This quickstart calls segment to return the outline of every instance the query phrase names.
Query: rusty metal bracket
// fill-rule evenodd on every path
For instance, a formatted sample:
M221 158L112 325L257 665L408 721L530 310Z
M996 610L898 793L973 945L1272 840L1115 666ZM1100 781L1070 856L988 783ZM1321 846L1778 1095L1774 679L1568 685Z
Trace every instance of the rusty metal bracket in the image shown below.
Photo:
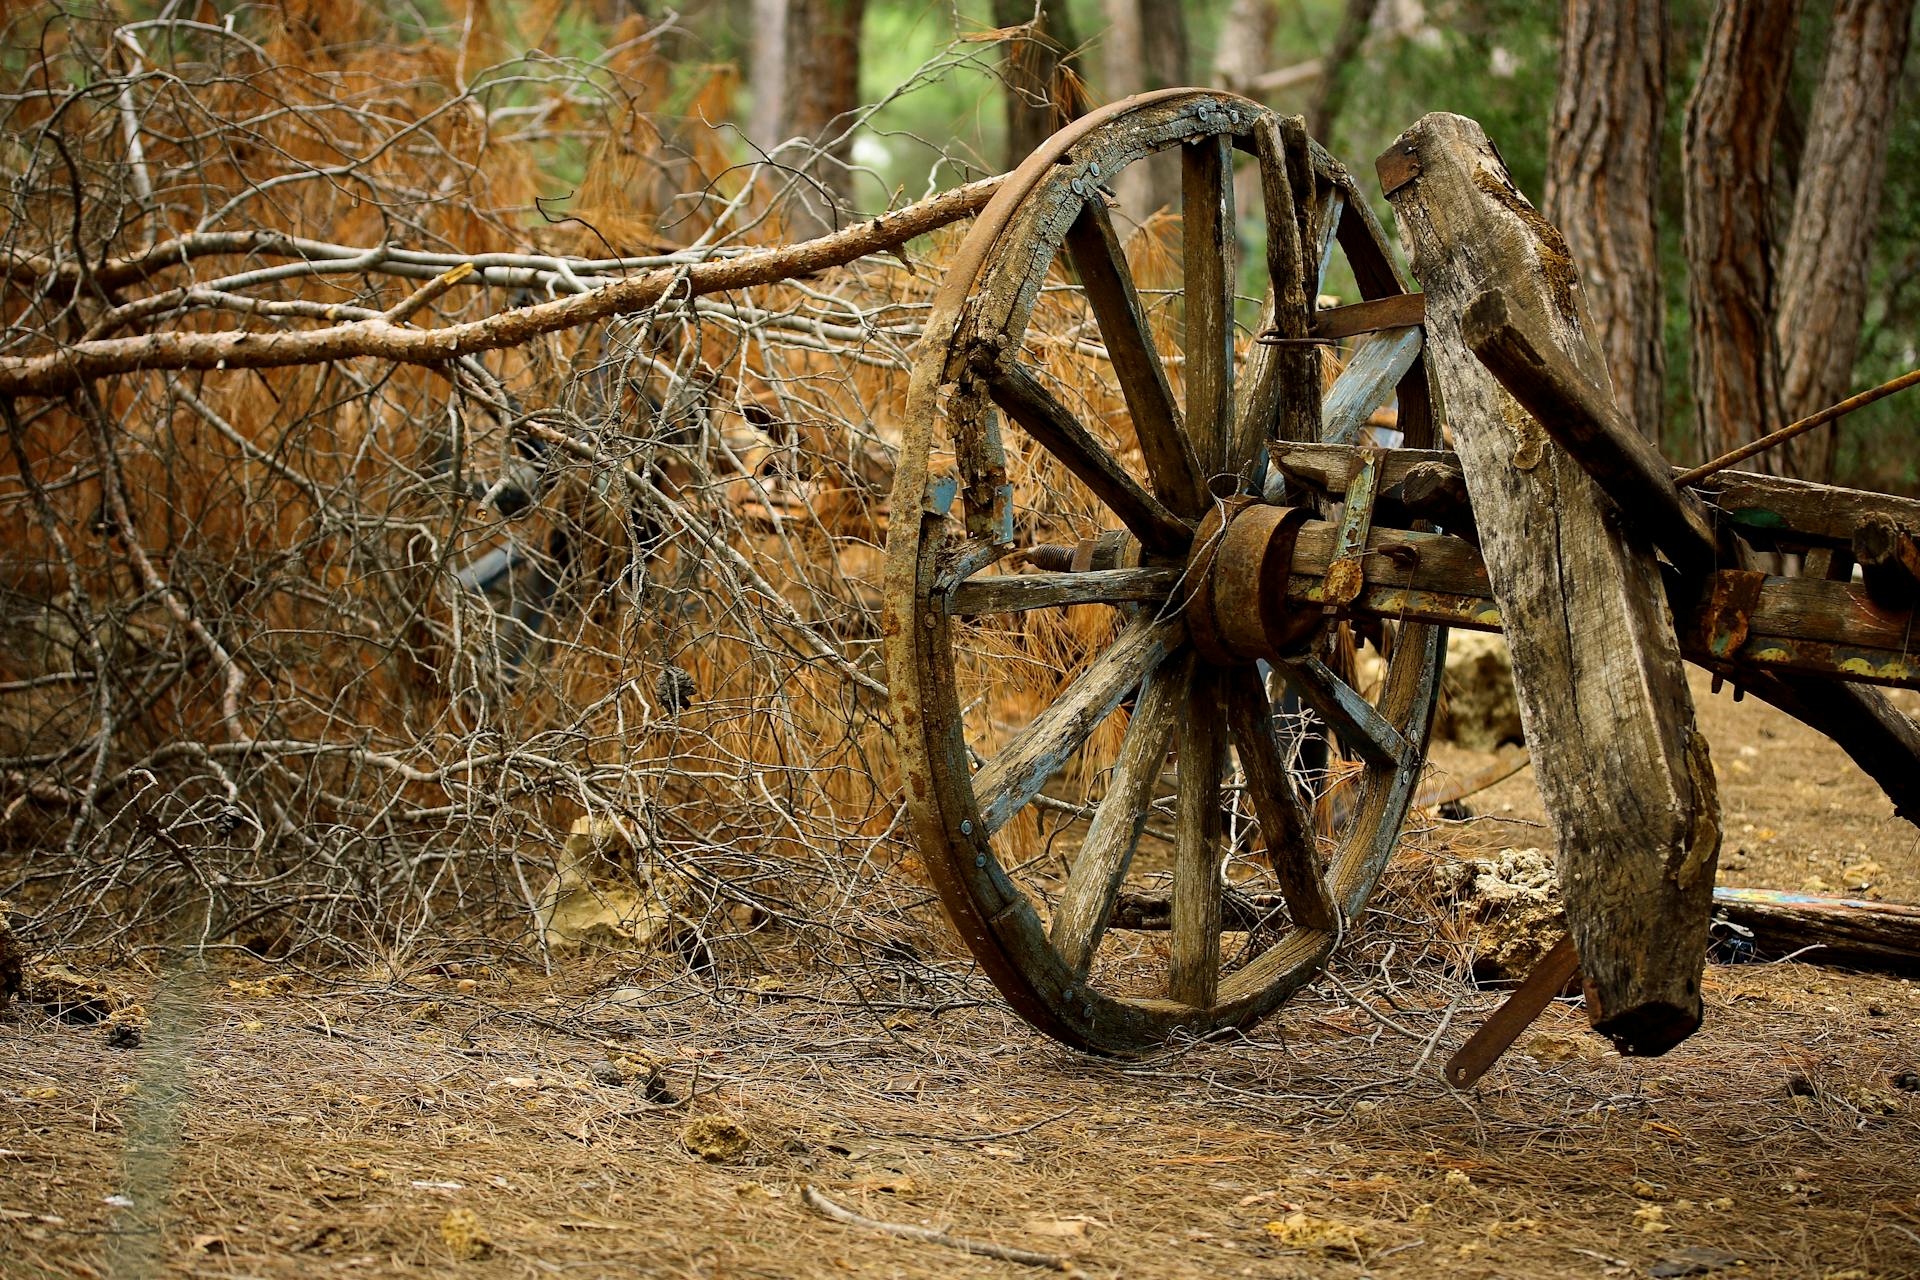
M1383 195L1389 195L1419 176L1422 170L1415 144L1402 138L1376 160L1376 173L1381 185Z
M1323 588L1324 612L1331 615L1352 602L1359 594L1364 584L1363 560L1377 496L1382 450L1370 450L1346 490L1343 512L1336 538L1334 557L1327 570Z
M1752 614L1757 605L1767 576L1764 572L1747 570L1720 570L1711 574L1695 623L1699 642L1716 658L1731 659L1747 641Z
M1579 968L1579 957L1571 936L1565 936L1536 965L1520 986L1444 1065L1443 1076L1455 1089L1466 1089L1484 1075L1546 1007L1571 982Z

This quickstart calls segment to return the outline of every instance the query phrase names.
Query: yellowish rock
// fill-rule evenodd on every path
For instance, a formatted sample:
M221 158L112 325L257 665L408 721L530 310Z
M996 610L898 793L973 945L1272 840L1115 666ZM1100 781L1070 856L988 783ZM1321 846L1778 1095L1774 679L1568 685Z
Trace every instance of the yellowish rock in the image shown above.
M1268 1222L1265 1226L1266 1233L1283 1247L1322 1253L1332 1253L1358 1257L1375 1243L1373 1235L1365 1226L1296 1211L1283 1219Z
M469 1209L457 1208L448 1212L440 1222L439 1231L442 1241L455 1258L462 1261L474 1261L485 1257L492 1252L492 1242L485 1232L476 1215Z

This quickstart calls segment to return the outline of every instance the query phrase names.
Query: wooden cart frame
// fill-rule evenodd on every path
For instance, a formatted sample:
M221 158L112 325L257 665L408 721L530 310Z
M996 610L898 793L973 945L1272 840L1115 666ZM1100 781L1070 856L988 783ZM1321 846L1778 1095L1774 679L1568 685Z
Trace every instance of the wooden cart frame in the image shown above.
M1228 93L1171 89L1113 104L1060 132L1005 181L968 236L937 300L914 373L888 538L886 638L894 721L914 833L949 916L990 977L1033 1026L1079 1048L1125 1055L1258 1019L1312 979L1369 904L1422 775L1448 627L1504 630L1538 778L1556 828L1571 938L1505 1018L1520 1025L1579 964L1592 1023L1628 1053L1661 1053L1696 1028L1720 820L1706 745L1695 730L1683 658L1797 715L1844 746L1909 816L1920 812L1920 732L1871 685L1920 686L1912 643L1920 502L1727 470L1687 487L1614 406L1563 241L1518 192L1477 124L1430 115L1402 137L1377 166L1421 291L1399 271L1360 185L1292 121ZM1109 606L1112 623L1045 707L1012 729L970 732L962 679L974 627L1089 605ZM1155 296L1179 312L1179 397L1168 374L1166 325L1137 287L1108 206L1115 174L1160 153L1178 158L1185 201L1179 286ZM1090 312L1125 413L1092 423L1052 383L1030 322L1043 298L1065 290ZM1348 761L1339 803L1314 802L1274 721L1280 698L1310 707ZM1079 847L1055 885L1037 889L1024 875L1015 818L1035 804L1074 811ZM1266 296L1251 338L1239 335L1235 185L1261 193ZM1151 980L1098 963L1108 931L1150 922L1167 931L1164 972ZM1227 819L1257 831L1272 894L1223 879ZM1077 810L1047 790L1097 739L1109 743L1098 800ZM1158 899L1128 878L1157 802L1172 814ZM1379 676L1362 683L1328 640L1344 632L1380 651ZM1362 300L1321 309L1322 280L1342 260ZM1320 347L1360 339L1339 378L1323 391ZM1392 400L1400 447L1373 447L1366 423ZM1804 556L1808 572L1789 578L1765 571L1775 553Z

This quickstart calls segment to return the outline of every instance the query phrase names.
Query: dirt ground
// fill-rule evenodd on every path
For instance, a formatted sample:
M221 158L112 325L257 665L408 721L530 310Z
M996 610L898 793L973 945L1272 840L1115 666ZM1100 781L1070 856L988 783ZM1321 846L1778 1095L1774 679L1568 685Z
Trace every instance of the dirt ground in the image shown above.
M1443 1277L1713 1275L1847 1278L1920 1276L1920 984L1791 964L1712 968L1706 1029L1664 1059L1622 1061L1585 1033L1578 1009L1558 1004L1472 1094L1449 1091L1435 1067L1499 999L1457 981L1445 949L1406 943L1432 929L1389 895L1382 913L1327 978L1245 1039L1179 1047L1148 1063L1103 1063L1069 1053L1023 1028L954 957L938 962L957 981L852 987L842 975L778 971L741 986L601 964L548 976L528 967L444 964L325 980L268 968L119 977L153 1017L141 1045L116 1048L107 1031L26 1011L0 1016L0 1276L99 1276L1022 1276L1046 1272L829 1219L804 1203L806 1187L865 1217L1041 1252L1088 1276ZM1914 833L1829 745L1764 707L1702 697L1728 814L1729 846L1747 853L1727 882L1857 889L1912 900L1920 873ZM1415 858L1545 840L1527 773L1467 801L1484 818L1421 825ZM1441 752L1443 772L1485 763Z
M1754 698L1736 701L1731 686L1713 694L1709 677L1693 670L1691 682L1699 725L1709 740L1722 806L1724 836L1719 881L1722 885L1802 890L1900 902L1920 902L1920 829L1894 815L1892 804L1872 781L1830 740ZM1467 842L1477 847L1553 846L1530 768L1465 800L1474 815ZM1474 777L1498 764L1496 754L1466 751L1436 741L1431 752L1433 784ZM1920 698L1895 690L1894 701L1911 714L1920 713Z

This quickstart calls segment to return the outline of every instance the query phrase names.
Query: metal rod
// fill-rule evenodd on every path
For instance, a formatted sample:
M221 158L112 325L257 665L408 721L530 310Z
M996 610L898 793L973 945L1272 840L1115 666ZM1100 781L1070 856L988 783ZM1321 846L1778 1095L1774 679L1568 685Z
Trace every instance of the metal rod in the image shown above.
M1797 436L1818 427L1894 393L1920 383L1920 369L1915 369L1879 386L1855 395L1737 448L1701 466L1675 476L1675 484L1684 487Z

